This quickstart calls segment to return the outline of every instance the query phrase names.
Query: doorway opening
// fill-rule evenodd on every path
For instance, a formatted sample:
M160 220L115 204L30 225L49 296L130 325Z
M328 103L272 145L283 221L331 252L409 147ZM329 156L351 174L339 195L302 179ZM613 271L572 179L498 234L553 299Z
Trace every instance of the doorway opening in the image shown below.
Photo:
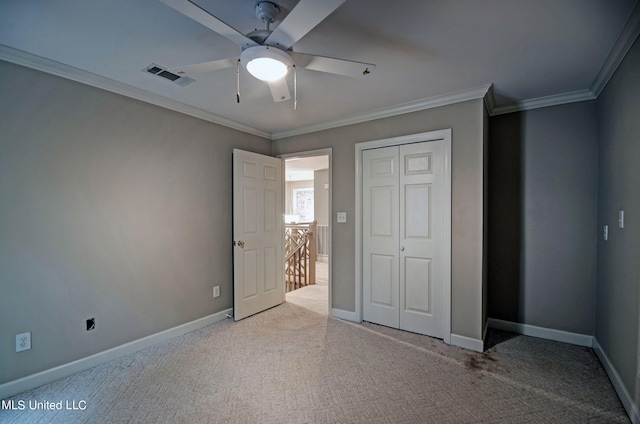
M322 314L327 314L330 309L330 259L331 255L330 240L331 162L330 149L326 150L283 156L285 163L285 210L285 288L287 301Z

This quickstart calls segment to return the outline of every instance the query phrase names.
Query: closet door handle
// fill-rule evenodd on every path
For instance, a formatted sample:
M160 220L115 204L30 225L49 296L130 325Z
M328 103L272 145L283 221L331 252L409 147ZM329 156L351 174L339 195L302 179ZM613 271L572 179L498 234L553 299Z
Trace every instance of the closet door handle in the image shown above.
M402 250L402 253L405 249L403 245L400 249L401 252Z

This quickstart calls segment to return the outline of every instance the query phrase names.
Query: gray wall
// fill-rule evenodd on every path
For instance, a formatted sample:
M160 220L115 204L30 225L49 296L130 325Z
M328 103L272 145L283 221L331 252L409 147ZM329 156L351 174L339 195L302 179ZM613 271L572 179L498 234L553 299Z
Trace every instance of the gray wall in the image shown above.
M278 140L273 143L273 154L281 154L328 148L333 148L333 193L331 217L333 221L332 234L333 261L332 268L332 303L334 308L350 311L355 310L355 148L354 143L448 128L452 129L452 333L476 339L481 339L483 330L482 313L483 181L483 101L480 99L412 113ZM347 211L348 223L340 224L335 222L336 211Z
M329 184L329 169L319 170L314 172L314 215L318 225L329 225L329 216L328 212L329 204L329 189L324 186Z
M608 224L610 231L609 241L605 242L599 236L597 263L596 325L595 334L597 340L619 373L628 391L639 404L640 393L636 387L635 377L637 370L640 268L640 231L638 225L640 221L640 173L638 169L640 158L640 42L636 40L635 44L597 100L599 119L599 139L598 230L601 231L603 225ZM625 228L620 230L617 226L618 209L625 209Z
M11 76L0 81L0 273L0 383L42 371L232 307L232 210L231 155L234 147L270 154L270 141L47 74L0 61L0 75ZM33 349L15 354L15 334L31 331ZM85 319L96 317L96 330L86 332ZM212 299L213 285L221 285L221 297Z
M597 145L596 102L590 101L497 116L490 118L489 185L489 317L510 321L589 335L593 335L595 302L597 215Z

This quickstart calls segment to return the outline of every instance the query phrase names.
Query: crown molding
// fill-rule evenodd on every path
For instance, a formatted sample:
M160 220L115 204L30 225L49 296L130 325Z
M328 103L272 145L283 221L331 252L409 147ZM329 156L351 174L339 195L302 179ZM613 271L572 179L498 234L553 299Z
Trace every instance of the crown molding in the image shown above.
M491 116L523 111L552 106L597 99L640 34L640 2L637 2L632 11L604 63L594 81L589 89L582 90L566 93L527 100L504 106L496 106L493 90L488 93L486 100L487 108Z
M261 137L271 139L270 133L227 119L203 110L133 86L126 84L86 71L55 61L0 44L0 60L6 61L67 79L108 91L148 103L234 129Z
M483 98L489 115L492 116L552 106L597 99L640 34L640 2L637 2L632 11L597 76L589 89L536 98L497 107L491 84L439 96L432 97L360 114L353 115L345 118L273 133L257 129L219 116L206 111L168 98L160 95L48 59L0 44L0 59L98 88L208 121L216 124L275 141L280 139L394 116L476 99Z
M489 115L492 116L496 107L493 85L491 85L488 90L487 94L484 98L485 104L485 106Z
M504 106L495 106L491 109L489 107L489 114L492 116L511 113L564 104L592 100L597 98L590 90L586 89L577 91L527 100ZM495 105L495 99L491 102Z
M323 130L422 110L485 97L490 85L484 86L440 96L433 97L353 116L338 120L276 133L272 133L254 128L219 116L203 110L133 86L123 83L46 58L4 45L0 44L0 59L12 63L91 86L138 100L224 126L271 140Z
M355 115L343 119L299 128L291 130L273 133L270 139L274 140L368 121L432 108L474 99L483 98L489 115L493 116L541 108L597 99L640 34L640 2L637 2L596 78L589 89L581 90L526 100L503 106L496 105L492 84L485 86L421 100L363 114Z
M345 126L404 114L428 109L452 104L466 101L484 98L492 85L488 84L483 86L439 96L432 97L412 102L406 103L361 114L353 115L345 118L318 124L311 125L281 132L276 132L272 134L272 140L277 140L289 137Z
M596 98L600 95L624 58L640 34L640 2L637 2L619 35L615 43L596 78L592 84L590 90Z

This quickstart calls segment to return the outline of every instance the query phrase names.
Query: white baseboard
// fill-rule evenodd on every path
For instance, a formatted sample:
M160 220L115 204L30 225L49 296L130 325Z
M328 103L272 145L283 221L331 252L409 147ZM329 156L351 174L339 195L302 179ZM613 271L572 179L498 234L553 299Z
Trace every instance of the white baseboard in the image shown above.
M339 309L333 308L331 310L331 316L337 318L349 321L355 322L359 322L358 320L355 312L347 311Z
M9 382L0 385L0 399L4 399L51 382L71 375L115 359L135 352L152 345L190 332L225 319L228 314L233 314L233 309L231 308L178 326L177 326L121 345L63 365L59 366Z
M640 411L627 390L619 374L595 337L586 335L551 329L525 324L517 323L489 318L488 323L490 328L518 333L519 334L567 343L592 348L600 360L616 392L632 422L640 424Z
M638 407L634 402L623 382L619 374L610 360L595 338L593 340L593 349L600 360L619 398L631 420L634 423L640 423L640 413Z
M489 317L488 322L489 327L500 330L512 332L524 335L582 346L587 347L593 347L593 336L540 327L532 325L518 323L490 318Z
M451 334L451 345L460 347L478 352L484 352L484 340L476 339L468 337L455 334Z

